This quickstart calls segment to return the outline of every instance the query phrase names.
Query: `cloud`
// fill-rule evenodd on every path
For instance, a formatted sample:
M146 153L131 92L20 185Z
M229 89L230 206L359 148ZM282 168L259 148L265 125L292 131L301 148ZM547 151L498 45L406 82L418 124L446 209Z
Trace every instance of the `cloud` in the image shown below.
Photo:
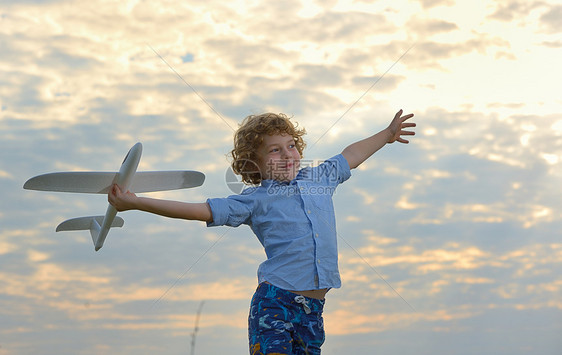
M444 60L476 52L483 54L487 52L490 48L498 47L503 48L509 48L509 42L499 37L481 33L472 33L471 38L461 42L451 43L442 43L430 41L424 41L415 45L412 55L405 58L404 62L411 65L415 68L430 68L441 69L444 67L440 63Z
M255 23L250 23L247 30L250 33L261 33L265 32L271 37L280 39L279 45L292 41L307 42L320 49L324 43L337 44L342 44L346 42L355 41L361 38L368 37L374 34L378 35L391 33L396 27L380 14L374 13L347 11L348 12L324 11L311 18L304 18L290 14L282 14L292 7L284 6L284 10L274 11L268 10L260 13L275 17L260 16ZM282 16L283 21L276 20ZM260 14L257 10L255 14Z
M536 9L541 7L543 3L534 1L532 2L525 2L515 0L517 1L506 1L502 3L497 2L497 7L494 13L490 15L490 18L502 21L511 21L517 19L523 19L532 11Z
M419 0L424 8L427 9L439 6L450 6L454 5L455 2L452 0Z
M562 46L562 41L545 41L540 44L548 48L561 48Z
M382 78L379 76L374 77L366 76L361 76L355 77L351 80L356 86L365 88L369 89L372 85L376 85L376 91L390 91L396 88L403 82L406 80L406 77L397 75L386 75Z
M525 1L508 1L498 4L493 14L489 15L489 18L505 22L515 21L521 26L528 25L535 17L535 15L540 14L539 19L539 31L551 34L555 34L560 32L560 23L559 19L562 14L562 6L557 4L551 4L547 2L539 1L523 2Z
M410 327L424 322L424 326L431 326L430 324L445 322L453 323L463 319L469 318L474 315L470 311L461 309L457 310L437 310L425 313L406 313L394 314L391 316L384 314L362 314L354 307L349 307L353 310L346 309L338 310L325 317L327 326L333 334L338 335L364 334L384 332Z
M562 5L555 5L551 7L545 12L541 15L540 19L545 27L547 32L554 34L560 33L562 29L562 25L560 19L562 16Z
M439 19L425 19L415 18L407 22L407 26L420 38L427 38L433 35L442 33L446 33L455 31L459 30L458 25L452 22L447 21Z

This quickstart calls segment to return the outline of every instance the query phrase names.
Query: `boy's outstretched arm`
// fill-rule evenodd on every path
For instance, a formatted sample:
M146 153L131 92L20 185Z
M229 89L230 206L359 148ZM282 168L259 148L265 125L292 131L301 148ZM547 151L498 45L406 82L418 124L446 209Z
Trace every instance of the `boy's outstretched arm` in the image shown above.
M175 201L156 199L151 198L139 197L130 192L123 193L117 184L113 186L108 195L108 202L112 205L119 211L131 210L135 209L172 218L178 218L190 220L197 220L209 222L213 219L210 207L207 203L187 203Z
M409 141L403 138L404 135L414 135L416 134L412 131L403 130L406 128L416 127L415 123L404 122L415 115L411 114L402 116L403 111L399 110L396 114L393 120L387 128L376 134L360 141L354 143L345 148L342 152L342 154L346 159L351 169L356 168L368 158L381 148L388 143L392 143L396 141L407 144Z

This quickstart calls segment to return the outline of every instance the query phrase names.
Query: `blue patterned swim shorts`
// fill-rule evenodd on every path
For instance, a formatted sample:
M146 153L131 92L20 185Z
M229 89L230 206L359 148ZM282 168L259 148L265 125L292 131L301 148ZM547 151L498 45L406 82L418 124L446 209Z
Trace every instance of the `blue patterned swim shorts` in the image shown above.
M324 341L325 337L322 314L325 300L319 300L298 295L267 283L260 283L251 301L249 320L249 342L251 355L279 354L294 355L315 355L320 354L320 348Z

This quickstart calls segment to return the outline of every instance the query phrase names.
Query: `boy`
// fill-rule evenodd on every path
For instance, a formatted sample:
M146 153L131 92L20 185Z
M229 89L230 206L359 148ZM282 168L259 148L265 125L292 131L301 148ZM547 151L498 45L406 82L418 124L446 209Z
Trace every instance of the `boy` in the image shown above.
M287 116L268 113L246 118L235 134L232 167L235 173L240 174L244 182L256 186L245 189L241 194L223 198L209 199L204 203L187 203L138 197L129 192L123 193L115 184L107 199L119 211L136 209L168 217L205 221L208 226L227 225L235 227L244 224L249 225L265 249L267 260L260 265L258 271L259 284L251 302L249 320L250 354L320 354L320 348L324 341L323 316L324 297L330 288L341 286L337 262L337 238L332 197L335 188L351 176L350 170L355 168L386 144L395 142L408 143L402 136L415 134L405 128L415 127L414 123L405 122L414 114L403 115L400 109L387 128L376 134L346 147L341 153L315 167L299 168L305 145L302 137L306 132L292 123Z

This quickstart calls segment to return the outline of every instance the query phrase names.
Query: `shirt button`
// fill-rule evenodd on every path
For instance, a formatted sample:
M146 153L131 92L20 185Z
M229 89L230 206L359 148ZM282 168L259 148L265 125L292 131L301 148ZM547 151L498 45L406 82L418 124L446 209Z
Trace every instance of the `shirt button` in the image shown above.
M307 210L308 214L312 213L311 212L311 210Z
M317 234L316 232L315 237L318 237L318 233Z
M318 265L320 262L320 260L317 260Z

